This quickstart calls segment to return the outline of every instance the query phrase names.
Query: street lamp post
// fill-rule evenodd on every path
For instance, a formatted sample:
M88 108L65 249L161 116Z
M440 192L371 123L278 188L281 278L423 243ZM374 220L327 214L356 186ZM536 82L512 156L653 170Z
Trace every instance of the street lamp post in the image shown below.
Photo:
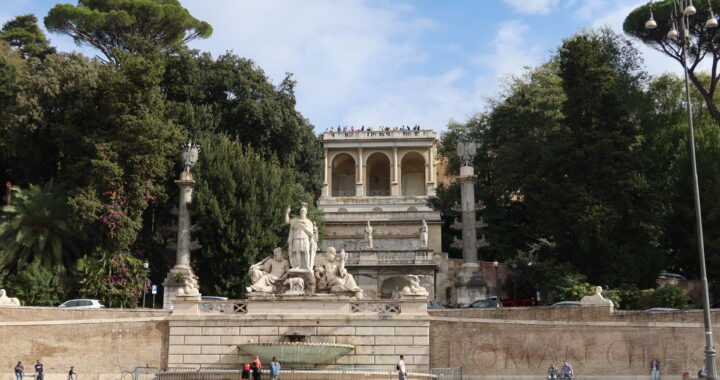
M676 40L682 47L682 63L684 72L688 126L690 156L691 160L692 179L699 258L703 291L703 310L705 333L705 349L707 378L711 380L717 380L717 371L715 358L716 354L714 347L711 323L708 282L706 272L701 208L697 170L693 123L688 70L687 63L687 51L690 43L689 22L689 16L694 15L697 11L691 0L673 0L673 16L680 21L681 34L677 32L675 20L673 20L671 29L666 36ZM714 28L718 26L718 22L711 7L710 1L708 0L709 12L709 17L705 24L706 28ZM652 8L652 1L650 1L650 17L645 24L646 29L656 29L657 24L653 17Z
M143 302L142 307L145 308L145 301L147 290L147 277L149 265L149 263L146 259L143 264L144 271L143 288Z
M493 261L492 265L493 265L495 272L495 295L497 298L497 302L496 306L499 307L499 300L500 302L498 287L499 282L498 275L498 270L499 262L497 261Z

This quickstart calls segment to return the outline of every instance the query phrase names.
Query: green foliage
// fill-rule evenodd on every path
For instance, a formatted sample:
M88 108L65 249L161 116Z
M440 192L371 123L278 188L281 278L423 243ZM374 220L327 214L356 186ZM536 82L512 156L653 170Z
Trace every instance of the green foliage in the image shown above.
M655 307L661 307L681 309L687 309L689 298L683 289L676 286L666 284L661 286L654 291L652 295L652 305Z
M134 241L150 196L162 201L166 196L163 184L175 160L182 137L179 127L165 120L163 95L158 85L163 72L163 64L140 56L119 55L124 64L119 67L101 64L76 54L54 54L39 62L19 78L20 86L18 100L10 110L12 116L3 139L10 148L7 171L15 183L44 182L53 178L67 189L71 214L69 219L77 230L86 240L114 249L125 249Z
M42 186L31 185L25 190L13 186L13 205L2 207L2 211L11 215L11 219L0 224L0 268L18 269L29 263L37 261L39 265L49 268L54 265L60 265L70 262L74 257L75 248L72 241L73 230L67 220L69 213L66 203L66 198L64 190L51 181Z
M283 218L286 207L290 205L297 209L302 200L312 205L312 196L294 181L294 175L291 170L283 168L274 160L267 161L253 149L222 135L200 140L203 151L194 170L197 182L193 196L194 220L202 227L197 235L202 246L202 254L195 257L199 277L203 293L235 297L243 296L248 282L247 272L250 265L263 257L270 255L275 247L287 247L286 238L288 230ZM314 207L310 207L308 215L314 220L318 220L320 214Z
M66 286L65 271L64 267L59 265L50 268L37 262L24 265L12 275L8 277L6 286L11 295L20 299L23 305L30 306L55 306L62 302L65 296Z
M321 182L323 153L320 142L313 132L313 127L295 108L296 103L294 91L295 82L289 74L278 86L273 85L262 70L253 61L228 53L215 59L208 53L180 48L171 52L167 57L165 74L162 84L168 100L168 112L175 122L186 127L191 137L196 138L205 134L223 133L247 146L251 147L266 159L275 156L282 166L293 169L299 182L311 193L318 190Z
M80 286L79 296L86 298L98 298L106 307L123 308L136 306L145 286L145 274L142 261L131 254L121 251L108 251L101 249L97 249L92 256L85 256L77 261L73 274Z
M49 42L42 31L38 26L36 16L31 14L19 16L5 23L0 31L0 40L4 40L8 42L11 47L16 48L22 58L26 59L32 57L43 59L46 55L54 53L55 49L49 45Z
M177 0L78 0L78 5L59 4L52 8L44 20L48 31L70 35L78 43L83 43L98 49L111 61L118 63L121 51L148 56L198 38L208 38L212 33L212 27L207 23L194 18Z
M716 93L720 76L715 76L703 78L703 73L709 65L711 73L717 73L720 59L720 34L716 33L716 28L705 28L706 19L702 17L687 17L690 37L688 41L689 48L684 50L687 52L688 70L689 78L702 97L709 113L716 122L720 122L720 111L717 106ZM657 28L646 30L645 25L650 13L649 5L643 5L633 10L626 18L623 25L623 29L627 34L636 38L648 46L668 56L682 64L683 60L682 55L683 49L676 39L670 39L667 35L672 26L681 31L681 26L673 22L673 9L675 2L671 0L665 0L652 3L654 17L657 21ZM720 0L713 0L696 4L698 14L708 15L710 11L710 4L715 10L720 7ZM705 59L705 63L700 63Z

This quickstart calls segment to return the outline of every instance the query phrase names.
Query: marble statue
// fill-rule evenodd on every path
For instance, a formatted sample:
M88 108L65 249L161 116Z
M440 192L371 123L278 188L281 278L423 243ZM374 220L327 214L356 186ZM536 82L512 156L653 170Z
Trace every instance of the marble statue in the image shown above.
M18 298L11 297L7 297L7 295L5 289L0 289L0 305L7 306L21 306L20 302Z
M334 247L329 247L325 253L324 262L317 268L315 274L318 281L318 289L326 289L333 293L353 293L356 298L362 298L363 291L357 285L352 275L348 273L345 267L345 263L347 258L347 254L343 249L338 256Z
M281 280L289 268L289 264L282 254L282 249L279 247L274 249L273 256L269 256L250 267L249 271L252 283L252 285L246 288L247 292L270 293L274 293L277 282Z
M190 170L197 162L200 150L198 145L191 142L189 142L183 146L182 161L183 159L183 171L190 172Z
M584 296L581 300L581 306L613 306L613 301L602 296L602 286L596 286L594 295Z
M404 286L400 292L400 296L404 296L408 295L415 296L428 296L429 294L425 287L421 286L419 276L415 275L408 275L405 277L409 280L409 285Z
M186 275L188 274L180 274L181 280L180 282L184 285L177 290L177 296L194 297L200 297L199 286L197 278L194 274Z
M369 249L373 249L373 229L370 223L370 221L368 221L366 226L364 230L366 247Z
M468 142L462 141L457 143L457 153L461 160L462 166L473 166L473 159L476 154L477 148L477 144L474 142Z
M311 241L310 258L310 262L309 269L310 269L314 268L316 255L318 247L319 232L317 224L313 221L313 237Z
M289 215L291 208L289 205L284 215L285 223L290 224L290 230L288 238L290 265L292 269L301 269L312 270L314 262L312 247L312 243L315 238L314 233L314 224L307 216L307 204L303 202L300 209L299 217L290 219Z
M304 295L304 282L303 278L297 277L289 278L284 281L284 285L289 289L283 294L288 295Z
M422 224L419 230L419 235L421 247L426 248L427 248L428 244L428 227L426 223L425 219L423 219Z

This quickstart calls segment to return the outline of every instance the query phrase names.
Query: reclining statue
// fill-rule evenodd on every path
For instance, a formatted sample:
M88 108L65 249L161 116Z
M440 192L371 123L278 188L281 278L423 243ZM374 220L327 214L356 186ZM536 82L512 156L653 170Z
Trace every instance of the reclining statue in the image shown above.
M276 289L276 285L283 277L288 270L289 264L282 254L282 249L278 247L274 249L273 256L269 256L250 267L249 272L251 277L252 285L246 288L247 292L270 293L275 293Z

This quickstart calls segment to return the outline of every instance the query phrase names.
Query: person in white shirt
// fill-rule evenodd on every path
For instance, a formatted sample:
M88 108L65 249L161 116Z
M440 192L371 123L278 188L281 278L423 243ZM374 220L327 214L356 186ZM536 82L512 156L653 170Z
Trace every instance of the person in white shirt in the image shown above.
M396 367L399 376L399 380L406 380L407 373L406 370L404 360L404 356L400 354L400 359L397 364Z

